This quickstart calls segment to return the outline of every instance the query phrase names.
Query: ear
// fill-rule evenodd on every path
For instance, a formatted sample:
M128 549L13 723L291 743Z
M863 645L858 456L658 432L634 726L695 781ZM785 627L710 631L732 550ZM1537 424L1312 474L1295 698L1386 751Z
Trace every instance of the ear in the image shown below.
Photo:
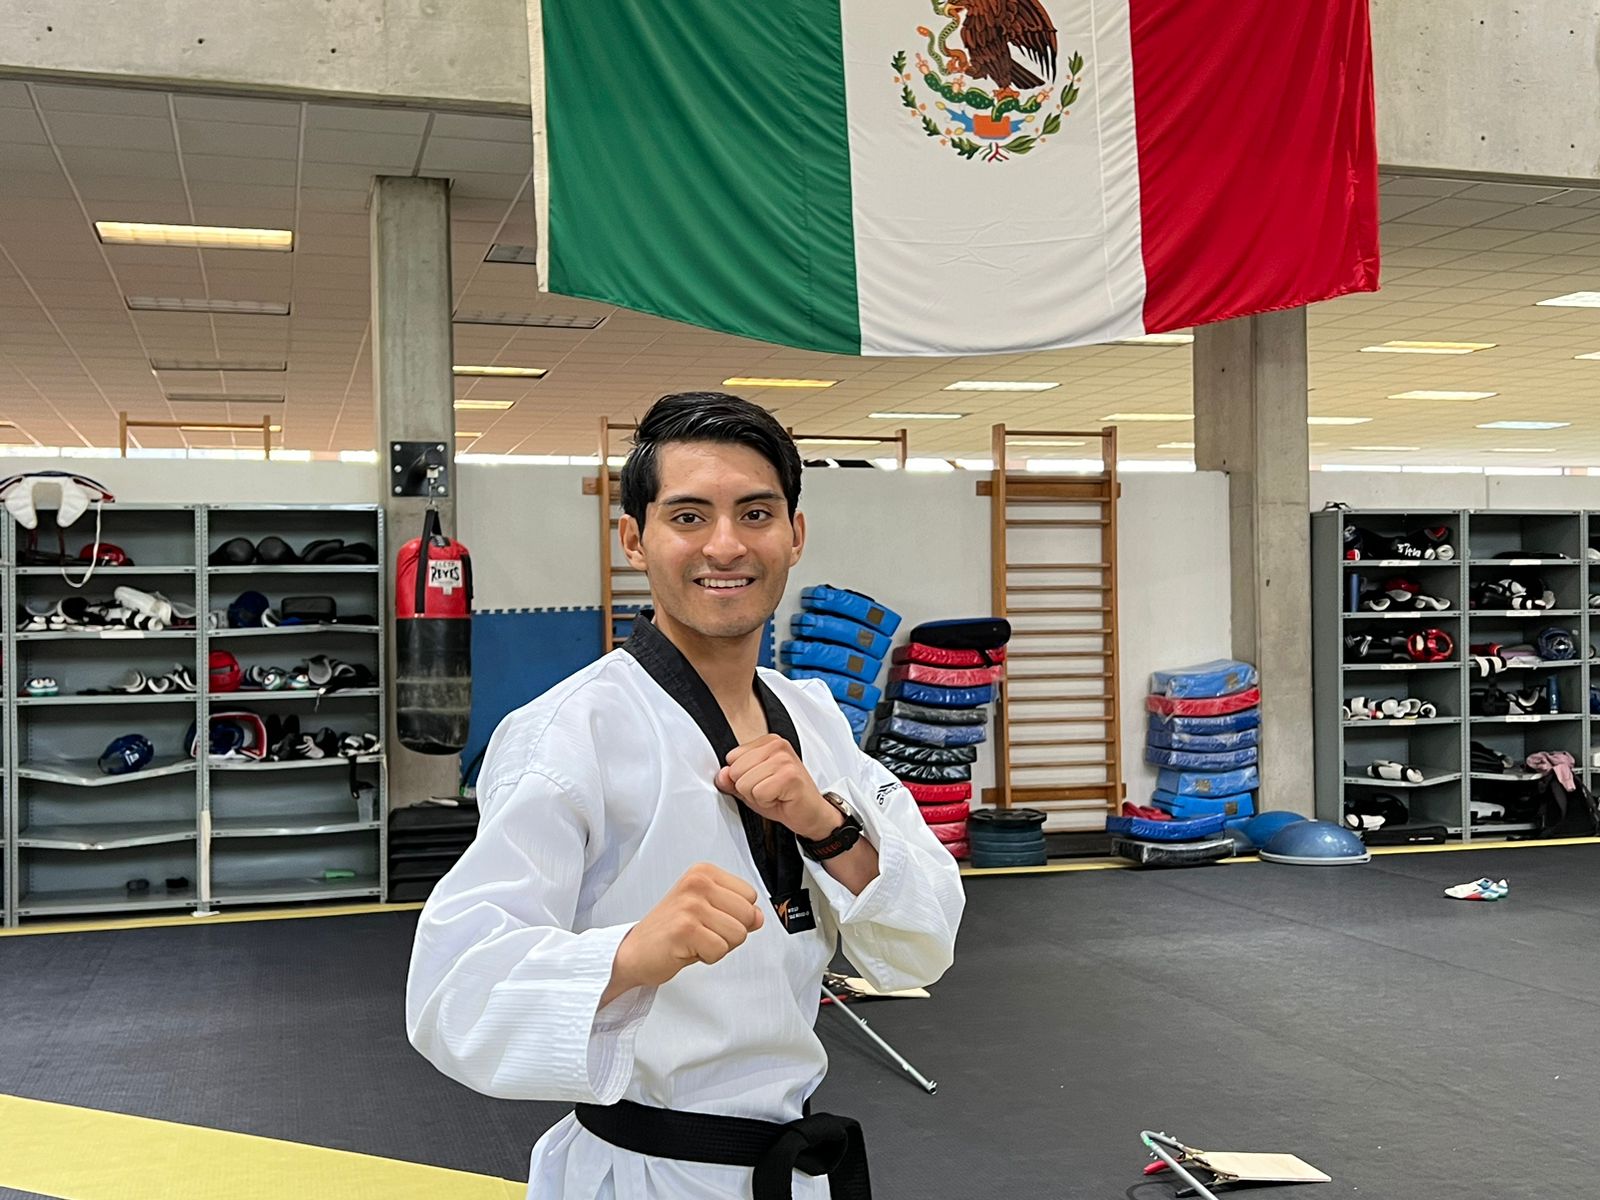
M797 511L792 521L793 535L790 566L797 565L801 558L806 538L806 521L803 513Z
M619 537L625 557L630 565L640 571L646 571L646 559L642 545L642 531L638 523L629 515L625 513L619 519Z
M7 481L0 487L0 491L5 507L23 528L33 530L37 528L37 515L33 496L34 478L27 475L21 475Z

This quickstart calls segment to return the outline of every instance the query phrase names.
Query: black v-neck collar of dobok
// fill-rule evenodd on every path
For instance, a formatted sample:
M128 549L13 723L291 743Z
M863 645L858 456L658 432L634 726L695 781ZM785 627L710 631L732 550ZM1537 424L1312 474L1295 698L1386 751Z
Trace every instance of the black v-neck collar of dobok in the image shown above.
M623 647L653 679L693 719L713 749L719 769L727 763L727 755L740 744L728 720L710 688L679 649L653 624L653 609L645 608L636 616L632 634ZM794 835L789 830L758 815L741 800L735 798L752 856L775 909L801 889L803 869ZM795 725L784 705L757 674L751 681L763 708L769 730L784 738L803 760L803 753Z

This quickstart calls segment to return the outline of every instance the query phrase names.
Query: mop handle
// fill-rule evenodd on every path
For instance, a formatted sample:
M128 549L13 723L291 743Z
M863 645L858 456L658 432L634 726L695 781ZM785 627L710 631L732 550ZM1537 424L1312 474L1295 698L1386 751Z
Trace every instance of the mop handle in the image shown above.
M1177 1175L1186 1183L1194 1189L1197 1196L1204 1200L1218 1200L1215 1194L1190 1173L1170 1151L1169 1147L1182 1149L1181 1145L1163 1134L1152 1131L1143 1131L1140 1136L1143 1143Z
M849 1010L847 1006L824 984L821 991L831 1000L834 1007L854 1022L879 1046L888 1054L929 1094L936 1094L937 1083L929 1080L919 1073L911 1064L883 1039L873 1031L865 1020Z

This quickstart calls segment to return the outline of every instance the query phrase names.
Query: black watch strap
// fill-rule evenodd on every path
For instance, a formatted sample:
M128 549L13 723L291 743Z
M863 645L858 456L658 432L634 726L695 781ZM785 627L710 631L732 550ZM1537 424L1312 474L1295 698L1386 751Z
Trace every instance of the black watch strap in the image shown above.
M816 861L825 861L845 852L854 846L864 832L862 823L854 814L844 813L844 823L826 838L814 841L797 837L796 841L806 856Z

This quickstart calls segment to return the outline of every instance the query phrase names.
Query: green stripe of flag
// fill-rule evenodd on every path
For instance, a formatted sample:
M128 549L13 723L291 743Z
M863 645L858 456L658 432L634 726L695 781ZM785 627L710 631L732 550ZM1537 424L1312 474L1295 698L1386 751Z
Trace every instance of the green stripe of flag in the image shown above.
M542 0L549 168L549 289L604 302L764 340L854 354L860 351L850 165L839 4L806 0L730 3L726 0Z

